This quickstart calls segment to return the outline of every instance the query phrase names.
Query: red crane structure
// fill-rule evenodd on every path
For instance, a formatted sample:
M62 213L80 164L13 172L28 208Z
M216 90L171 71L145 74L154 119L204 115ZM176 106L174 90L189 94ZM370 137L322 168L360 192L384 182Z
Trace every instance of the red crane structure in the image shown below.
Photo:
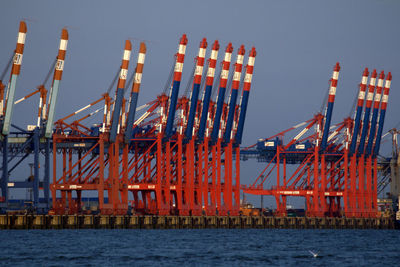
M97 100L55 123L56 129L53 135L53 180L50 187L53 203L53 212L57 214L75 214L82 211L82 192L97 192L100 212L104 214L127 214L129 209L134 214L182 215L238 215L240 207L240 146L256 53L254 47L250 51L244 79L241 79L242 67L245 54L244 45L239 48L232 78L230 103L225 103L225 91L228 85L231 57L233 50L231 43L227 46L219 77L214 82L219 46L218 40L213 43L209 59L206 62L207 41L205 37L201 42L188 88L192 88L190 95L186 92L178 97L188 37L184 34L180 39L172 74L169 78L165 90L154 100L140 107L136 107L145 60L146 48L143 42L140 48L129 101L124 100L124 92L130 84L127 80L131 46L129 41L126 42L116 93L114 99L107 93ZM84 120L100 112L101 108L69 123L66 121L94 106L104 100L104 114L102 123L91 126L83 124ZM213 100L213 84L219 82L218 98ZM241 101L237 104L237 94L243 87ZM142 114L135 118L135 111ZM202 90L202 99L198 98Z
M382 96L382 90L385 76L382 70L376 86L377 73L375 69L369 79L368 93L366 89L369 75L368 69L364 70L359 90L357 106L355 112L354 118L347 117L340 123L334 126L330 125L340 68L339 63L336 63L330 83L328 100L324 113L318 113L311 119L266 139L262 139L256 144L241 150L242 159L258 153L258 160L269 162L251 186L242 186L244 193L259 195L270 195L275 197L277 205L276 215L281 216L287 215L286 205L288 196L306 198L306 214L313 217L332 216L361 217L377 217L377 202L377 157L379 150L392 76L390 72L387 74ZM305 125L307 126L287 143L283 143L286 133ZM316 128L314 132L310 131L312 127ZM274 174L276 178L274 185L273 178ZM372 117L370 112L373 104Z
M246 64L246 49L242 44L235 54L232 44L228 42L221 62L217 65L220 45L216 39L207 58L207 38L202 39L186 89L180 93L186 51L188 40L185 34L181 36L171 71L164 89L156 98L144 105L137 107L147 51L146 45L141 43L137 54L135 70L128 76L133 46L129 40L125 41L121 64L110 88L93 102L54 123L59 87L62 78L69 36L66 29L62 29L58 55L45 80L35 91L14 102L23 55L27 30L25 22L20 22L16 49L0 77L0 135L2 158L0 185L0 213L9 209L9 188L32 188L32 205L38 213L48 213L51 191L52 210L53 214L78 214L83 212L82 196L97 197L100 214L122 215L128 214L187 215L240 215L240 191L250 194L274 196L277 205L276 216L287 216L287 197L301 197L305 199L307 216L316 216L377 217L378 157L392 77L391 73L363 70L354 117L348 117L336 125L331 125L332 116L340 70L339 62L334 66L324 110L319 112L308 120L244 149L240 149L252 80L256 51L253 46L248 53ZM36 94L40 95L37 122L26 130L12 123L13 106ZM241 186L240 161L253 156L268 164L251 186ZM10 179L12 173L29 155L34 157L33 174L23 181ZM44 155L44 176L39 173L40 155ZM97 124L89 124L87 119L99 114ZM54 69L54 73L49 93L45 87ZM11 66L8 84L2 84ZM305 127L292 137L287 136L301 127ZM115 95L110 93L116 82ZM129 99L125 97L126 91L130 91ZM44 198L38 198L42 189ZM52 155L52 175L50 164Z

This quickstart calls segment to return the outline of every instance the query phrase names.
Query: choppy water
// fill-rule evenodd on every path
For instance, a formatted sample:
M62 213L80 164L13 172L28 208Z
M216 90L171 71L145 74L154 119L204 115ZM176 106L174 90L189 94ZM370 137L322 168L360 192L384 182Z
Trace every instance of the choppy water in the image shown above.
M343 266L358 266L362 265L387 266L400 266L400 231L365 230L237 230L207 229L209 230L25 230L6 230L0 231L0 266L72 266L76 265L91 266L172 266L180 265L189 266L209 265L218 266L248 266L252 265L263 266L279 265L284 266L307 266L311 265L324 266L338 265ZM314 258L309 251L319 252L319 256Z

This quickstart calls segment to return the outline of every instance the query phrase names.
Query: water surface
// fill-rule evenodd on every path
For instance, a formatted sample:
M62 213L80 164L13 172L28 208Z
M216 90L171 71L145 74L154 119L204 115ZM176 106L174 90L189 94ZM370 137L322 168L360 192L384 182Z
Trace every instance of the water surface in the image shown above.
M311 265L320 266L330 266L334 265L347 266L373 265L378 266L399 266L400 260L400 231L390 230L310 230L208 229L200 230L4 230L0 231L0 265L5 266L157 266L194 266L208 265L219 266L307 266ZM319 253L318 257L313 257L309 250Z

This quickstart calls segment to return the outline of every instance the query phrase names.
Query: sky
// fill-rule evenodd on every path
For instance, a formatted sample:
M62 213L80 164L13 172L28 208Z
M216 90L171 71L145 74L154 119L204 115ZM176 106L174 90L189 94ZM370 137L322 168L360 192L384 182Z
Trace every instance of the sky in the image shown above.
M141 40L147 43L147 53L138 105L149 102L162 92L176 52L180 36L184 33L189 37L183 75L183 92L194 61L201 38L206 37L210 48L214 40L218 38L222 49L231 41L236 52L240 45L244 44L247 52L255 45L257 54L242 145L246 146L256 143L259 138L266 138L313 117L320 110L336 61L341 65L332 122L336 124L349 115L364 68L391 71L393 78L384 130L399 126L400 105L396 104L400 96L396 81L400 75L400 15L400 2L395 0L356 0L316 1L277 0L219 1L212 0L196 1L185 0L157 1L76 1L55 1L3 0L0 4L1 15L0 20L0 70L2 71L15 47L19 21L26 20L28 29L21 73L17 86L16 99L26 95L42 83L57 53L61 29L65 26L69 32L69 41L63 76L60 87L59 100L56 110L56 119L63 117L99 98L108 88L120 65L124 43L127 38L133 42L133 55L137 54ZM12 122L22 126L36 123L38 99L34 97L25 103L16 105ZM241 173L242 184L251 184L265 166L261 163L250 161L242 162ZM380 153L390 155L390 140L384 143Z

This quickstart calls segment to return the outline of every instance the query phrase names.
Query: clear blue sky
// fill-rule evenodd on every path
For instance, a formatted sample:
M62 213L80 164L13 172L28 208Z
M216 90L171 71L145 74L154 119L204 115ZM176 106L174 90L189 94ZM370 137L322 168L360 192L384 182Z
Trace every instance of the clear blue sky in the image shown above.
M36 1L4 0L0 3L1 14L0 19L0 71L4 66L15 46L19 20L26 19L28 30L21 74L18 84L16 97L22 97L30 92L43 81L57 52L60 33L63 26L68 28L70 37L56 116L60 118L97 99L108 87L119 66L125 39L132 39L136 55L140 40L147 40L148 50L139 99L139 105L155 98L162 90L167 78L180 35L186 32L189 41L184 69L184 85L193 65L193 61L201 38L207 37L209 45L217 38L224 48L228 42L232 42L235 50L243 43L248 50L254 45L258 51L243 141L244 146L255 143L258 138L267 137L312 117L319 109L326 92L334 64L339 61L342 67L339 79L332 123L339 122L348 115L360 82L362 71L365 67L392 72L393 79L385 125L385 129L390 129L399 123L400 106L397 102L400 95L397 85L400 74L400 2L395 0L367 1L344 0L338 1L257 1L253 0L243 1L184 1ZM16 107L13 122L19 125L35 124L38 99L33 99ZM249 184L264 167L261 163L248 161L242 163L242 183ZM383 147L389 152L390 147Z

